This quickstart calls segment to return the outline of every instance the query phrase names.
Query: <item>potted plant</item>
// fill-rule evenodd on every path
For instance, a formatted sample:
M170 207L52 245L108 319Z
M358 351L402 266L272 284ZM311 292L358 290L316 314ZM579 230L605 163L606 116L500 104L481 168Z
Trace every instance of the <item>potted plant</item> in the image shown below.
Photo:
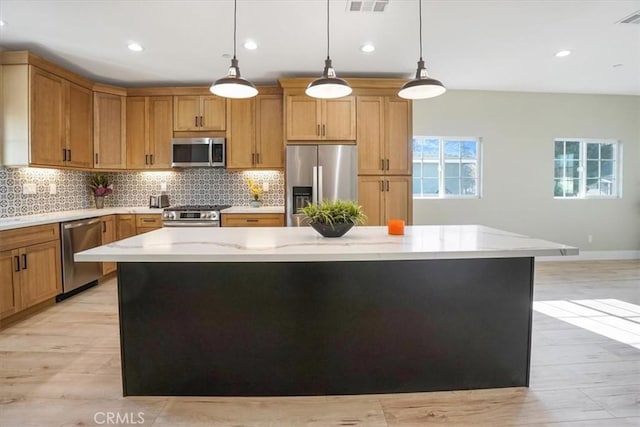
M250 204L253 207L259 207L261 204L260 198L263 192L263 187L258 184L251 178L248 178L247 181L249 190L252 197Z
M347 201L337 200L335 201L326 201L316 204L309 204L305 207L300 209L301 213L310 220L310 225L318 232L325 237L340 237L346 233L353 225L363 225L366 221L366 216L363 212L361 207L354 201Z
M91 176L89 186L94 196L95 200L96 208L100 209L104 207L104 197L113 193L113 184L109 182L108 177L103 174L97 173Z

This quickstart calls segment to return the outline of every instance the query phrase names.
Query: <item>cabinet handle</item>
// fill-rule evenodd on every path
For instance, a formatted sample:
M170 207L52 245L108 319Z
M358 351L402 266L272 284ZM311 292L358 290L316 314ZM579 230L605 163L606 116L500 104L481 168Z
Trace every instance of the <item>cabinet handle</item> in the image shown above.
M145 165L148 165L148 155L145 154Z
M95 153L95 164L98 164L99 163L98 159L99 161L98 153Z
M63 152L63 162L67 161L66 160L66 149L63 148L62 150Z
M107 222L103 221L102 222L103 233L106 233L107 229L106 231L106 223Z
M384 182L386 182L386 191L389 192L389 182L388 180Z
M256 164L259 164L260 162L260 153L256 153Z
M390 169L389 162L390 162L389 159L386 159L386 170L388 171Z
M27 268L27 256L26 254L22 254L22 270L26 270Z
M67 161L71 161L71 153L72 153L71 149L68 149L68 156Z
M203 116L200 116L200 127L203 127Z
M381 170L384 170L385 166L385 162L384 159L381 159Z
M260 221L257 219L246 219L246 222L250 222L255 223Z
M252 153L252 158L251 162L253 166L255 163L255 153Z
M15 262L15 272L19 272L20 270L20 263L19 256L15 255L17 256L14 256Z
M325 136L326 134L326 127L324 123L322 126L322 136Z
M153 165L154 163L153 158L153 154L150 154L150 164Z
M141 220L145 223L154 223L157 221L154 219L143 219Z
M384 190L384 181L382 180L378 183L380 183L380 191L383 192Z
M317 127L317 135L320 136L320 124L318 124Z
M198 127L198 116L195 116L195 127Z

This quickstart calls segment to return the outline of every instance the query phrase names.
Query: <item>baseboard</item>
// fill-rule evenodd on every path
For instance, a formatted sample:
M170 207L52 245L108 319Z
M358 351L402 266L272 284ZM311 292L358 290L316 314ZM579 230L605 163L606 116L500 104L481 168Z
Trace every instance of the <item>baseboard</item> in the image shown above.
M562 256L540 257L536 257L536 262L553 261L578 261L601 260L629 260L640 259L640 250L624 250L620 251L580 251L579 255L575 256Z

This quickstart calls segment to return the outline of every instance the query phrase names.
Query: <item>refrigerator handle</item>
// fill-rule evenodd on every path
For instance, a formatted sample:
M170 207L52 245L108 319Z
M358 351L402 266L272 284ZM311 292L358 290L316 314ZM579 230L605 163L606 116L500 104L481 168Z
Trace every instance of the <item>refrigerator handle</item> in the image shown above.
M318 181L317 168L318 167L314 166L312 172L312 203L317 204L318 202Z
M321 203L323 200L323 166L319 166L318 169L318 203Z

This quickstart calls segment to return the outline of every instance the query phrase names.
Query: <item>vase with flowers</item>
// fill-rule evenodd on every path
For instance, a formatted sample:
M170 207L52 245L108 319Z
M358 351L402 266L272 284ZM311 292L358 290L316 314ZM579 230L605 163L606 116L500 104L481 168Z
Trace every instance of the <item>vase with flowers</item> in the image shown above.
M247 182L248 186L252 199L249 206L255 207L259 207L262 203L260 199L263 192L262 186L255 182L252 178L248 178Z
M97 173L91 176L89 186L94 196L96 208L100 209L104 207L104 197L113 193L113 184L109 182L108 177L103 174Z

